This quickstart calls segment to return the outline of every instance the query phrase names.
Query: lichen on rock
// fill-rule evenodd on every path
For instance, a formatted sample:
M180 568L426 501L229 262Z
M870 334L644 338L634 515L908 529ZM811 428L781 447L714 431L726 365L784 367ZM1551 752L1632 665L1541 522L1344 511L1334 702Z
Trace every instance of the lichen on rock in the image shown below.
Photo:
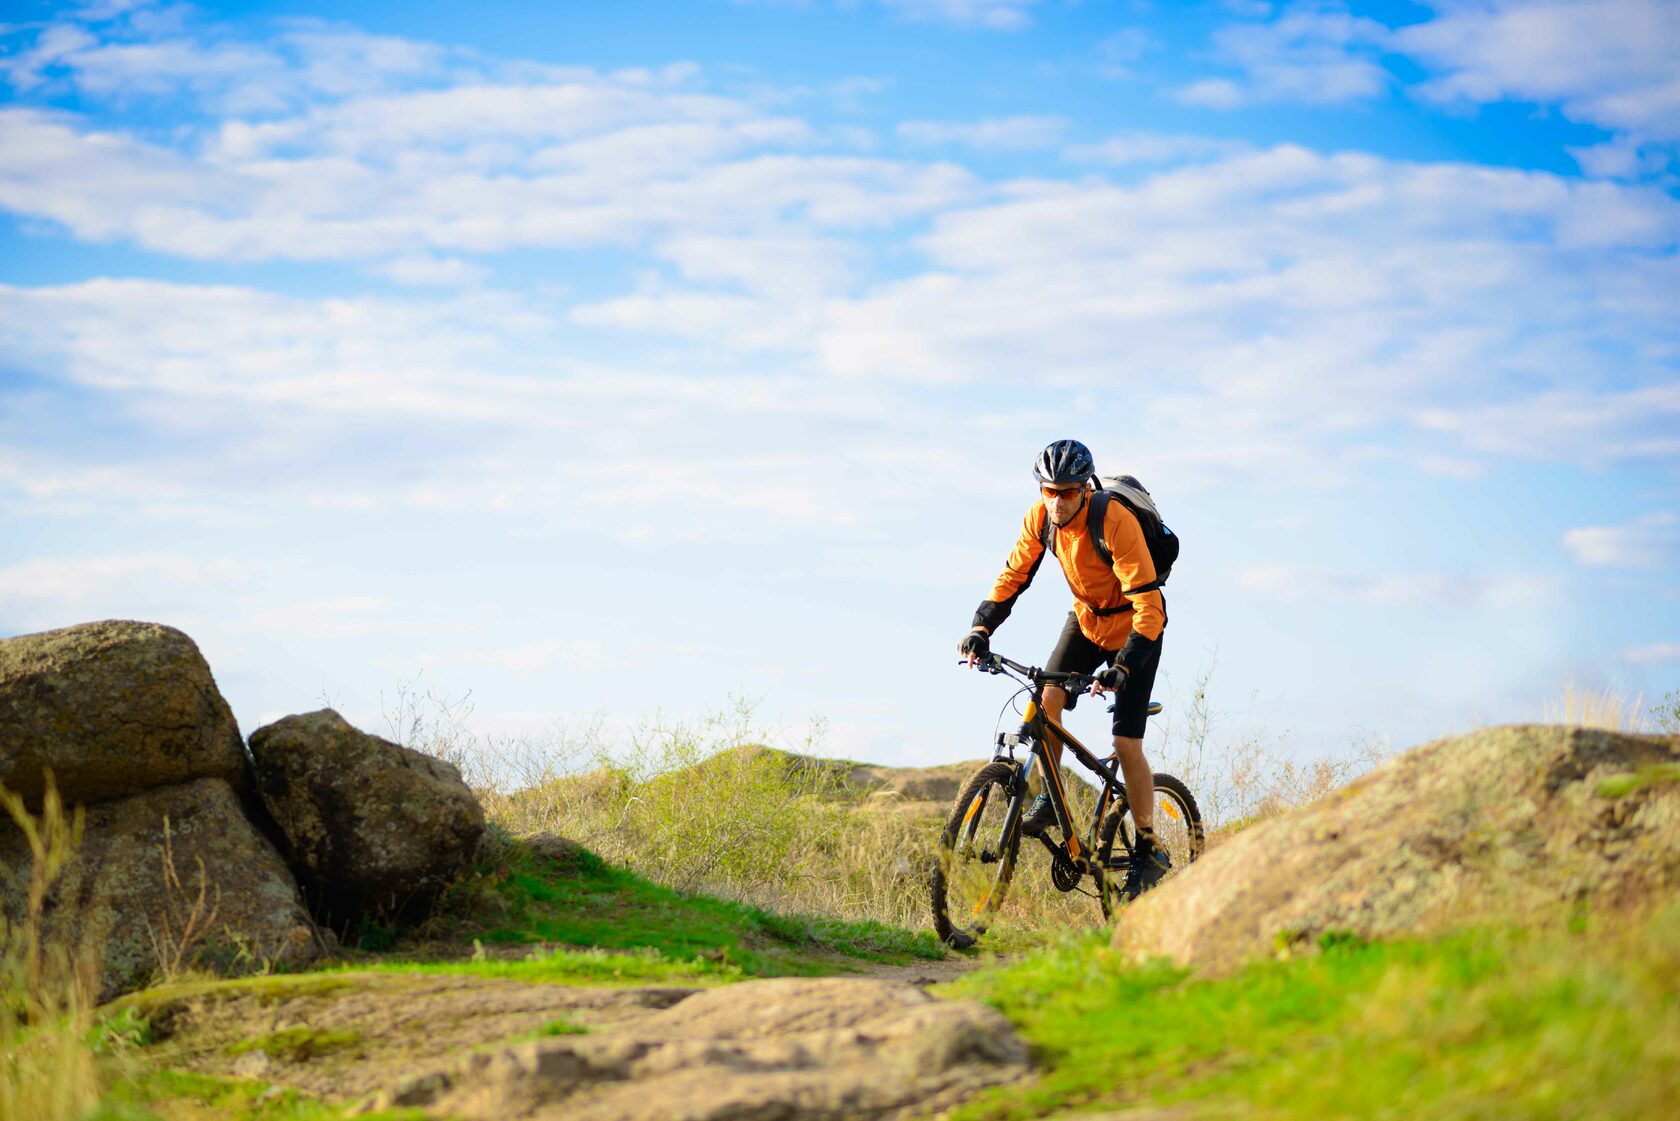
M246 760L237 724L199 649L185 633L170 627L145 622L103 621L0 640L0 782L38 807L43 789L43 770L50 769L66 804L99 802L210 776L242 788Z
M78 947L89 956L103 999L137 987L175 968L209 965L233 972L306 965L331 948L326 936L316 930L300 900L295 881L271 843L249 823L231 786L213 777L87 806L84 838L74 860L47 900L44 937L49 943ZM0 907L13 922L22 919L23 893L14 886L27 882L32 857L21 832L0 830L0 865L14 874L0 884Z
M1680 783L1609 781L1619 776L1663 773L1680 761L1680 739L1573 727L1513 726L1490 728L1420 746L1310 806L1248 828L1122 911L1114 943L1134 959L1162 956L1218 972L1250 958L1312 944L1331 931L1372 939L1424 934L1466 923L1522 921L1578 903L1607 907L1633 904L1680 886Z

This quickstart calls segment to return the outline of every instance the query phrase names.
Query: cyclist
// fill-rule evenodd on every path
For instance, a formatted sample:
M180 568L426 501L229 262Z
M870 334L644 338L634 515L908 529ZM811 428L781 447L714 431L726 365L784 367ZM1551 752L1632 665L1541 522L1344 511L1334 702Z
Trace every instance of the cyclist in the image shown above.
M1026 513L1020 535L988 597L978 606L971 630L958 647L971 666L989 654L989 636L1008 618L1019 595L1028 587L1044 558L1045 519L1053 526L1052 544L1075 601L1046 670L1089 674L1106 664L1092 693L1116 692L1113 733L1138 842L1123 891L1128 900L1156 885L1172 866L1167 851L1156 843L1153 828L1154 783L1142 747L1149 700L1159 661L1166 613L1153 562L1137 519L1120 501L1108 501L1102 531L1114 563L1106 565L1091 542L1085 507L1097 486L1091 452L1080 441L1065 439L1047 445L1033 468L1043 496ZM1056 819L1048 793L1041 793L1024 813L1023 833L1039 837ZM1078 700L1056 686L1045 686L1042 699L1048 718L1060 722L1064 708L1072 709ZM1047 744L1052 765L1059 765L1060 743Z

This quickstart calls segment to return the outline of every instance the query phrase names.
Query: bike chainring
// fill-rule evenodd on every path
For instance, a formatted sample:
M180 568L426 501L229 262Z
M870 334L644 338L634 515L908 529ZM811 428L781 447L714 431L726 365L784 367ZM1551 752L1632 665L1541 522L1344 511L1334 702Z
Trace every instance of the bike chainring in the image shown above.
M1057 847L1051 848L1052 860L1050 874L1054 886L1063 893L1069 892L1077 887L1083 875L1083 869L1074 863L1063 848Z

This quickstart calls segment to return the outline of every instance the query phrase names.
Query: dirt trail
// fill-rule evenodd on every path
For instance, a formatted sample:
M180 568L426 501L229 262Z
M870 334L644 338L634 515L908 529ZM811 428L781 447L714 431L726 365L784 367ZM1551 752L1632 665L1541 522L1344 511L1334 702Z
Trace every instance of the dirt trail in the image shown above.
M984 966L994 964L1004 959L990 957L966 956L953 954L937 961L919 961L908 964L892 964L872 963L860 965L853 963L856 975L875 979L895 981L922 987L949 982Z
M158 1035L148 1054L161 1066L224 1077L259 1078L341 1104L419 1107L434 1115L472 1119L619 1121L777 1116L789 1119L893 1119L948 1106L984 1087L1028 1075L1027 1050L1003 1016L974 1002L935 998L924 986L956 977L979 964L965 958L903 966L870 966L865 977L776 978L709 988L670 986L590 987L444 975L321 974L143 993L139 1002Z

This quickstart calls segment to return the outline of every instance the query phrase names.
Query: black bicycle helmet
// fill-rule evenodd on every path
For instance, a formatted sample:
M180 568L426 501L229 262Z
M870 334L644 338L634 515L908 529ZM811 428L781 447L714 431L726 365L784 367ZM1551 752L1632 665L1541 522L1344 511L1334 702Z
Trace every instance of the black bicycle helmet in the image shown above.
M1050 443L1038 457L1034 469L1035 476L1041 484L1065 486L1084 483L1095 474L1093 459L1087 447L1077 440L1065 439Z

